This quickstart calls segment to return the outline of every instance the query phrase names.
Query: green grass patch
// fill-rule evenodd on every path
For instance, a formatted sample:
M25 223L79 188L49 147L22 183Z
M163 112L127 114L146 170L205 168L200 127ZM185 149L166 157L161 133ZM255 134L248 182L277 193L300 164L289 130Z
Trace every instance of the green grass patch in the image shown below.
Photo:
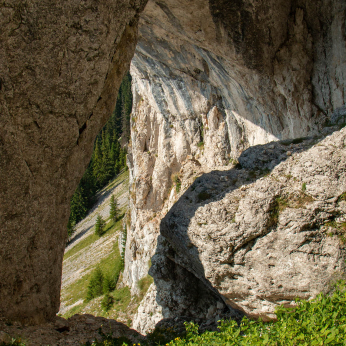
M117 195L120 195L128 189L129 175L129 171L127 170L125 170L121 173L113 180L106 186L101 190L101 192L108 191L113 188L117 185L123 183L124 183L123 187L120 194ZM116 195L116 197L120 197L118 196Z
M73 304L79 300L85 300L87 296L88 286L91 278L93 274L93 271L91 271L65 289L65 296L64 300L69 302L69 304ZM121 258L117 241L113 247L112 252L106 257L102 259L97 263L95 263L98 267L102 269L103 274L111 277L117 274L119 274L121 266ZM76 313L82 309L85 305L81 306L77 306L71 309L79 310L75 313ZM62 316L66 318L67 315L71 315L69 310L69 312Z
M140 293L139 296L140 300L142 300L144 296L147 292L150 286L153 282L154 281L152 277L149 275L148 275L143 278L139 280L137 284L139 289L140 289Z
M274 201L271 204L269 208L269 217L267 225L268 229L270 227L276 226L278 222L280 213L281 212L288 206L287 200L285 197L279 196L281 197L276 197Z
M100 237L93 233L78 243L71 249L66 252L64 256L64 260L72 256L78 252L89 246L100 238ZM101 236L108 236L115 233L117 231L121 229L122 225L122 224L121 220L124 214L122 214L122 215L118 220L117 222L111 221L107 223L105 227L104 232Z
M97 240L100 238L95 234L93 233L78 243L71 249L67 251L64 255L64 260L72 256L81 250L89 246Z
M338 198L338 202L343 201L345 201L346 203L346 192L342 193Z
M276 197L270 206L269 211L270 218L267 227L275 226L278 222L279 217L280 213L284 211L287 207L294 208L304 208L308 204L314 202L314 199L309 195L303 192L298 192L296 193L290 193L282 196Z
M120 312L125 311L129 304L131 300L131 293L129 287L128 288L127 286L120 289L113 291L111 294L114 300L113 310Z
M334 229L334 232L330 232L326 235L331 236L332 236L335 234L337 235L342 242L342 243L346 244L346 222L337 222L334 220L332 220L325 223L326 226Z
M178 174L176 174L172 176L172 180L175 185L176 189L176 192L179 193L181 186L181 181Z
M81 311L86 305L86 303L82 302L84 303L75 306L69 310L68 311L67 313L62 316L66 319L67 319L71 317L76 314L79 314Z

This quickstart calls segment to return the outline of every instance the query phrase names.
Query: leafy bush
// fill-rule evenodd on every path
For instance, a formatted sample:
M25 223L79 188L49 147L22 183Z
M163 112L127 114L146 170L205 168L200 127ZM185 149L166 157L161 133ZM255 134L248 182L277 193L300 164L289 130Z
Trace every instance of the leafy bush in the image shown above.
M305 181L302 185L302 191L305 192L306 190L306 185Z
M171 346L196 345L248 345L288 346L303 345L307 346L320 345L346 345L345 334L346 336L346 302L345 282L338 284L333 295L329 296L321 294L311 301L296 300L297 304L296 308L289 308L279 307L276 312L278 320L266 323L260 320L256 321L244 318L239 328L235 321L222 321L219 328L220 332L206 332L200 335L198 333L198 326L192 323L186 323L187 333L186 338L172 341L168 344Z
M114 290L115 288L116 283L115 280L112 280L111 276L105 275L102 284L102 288L103 294L106 294Z

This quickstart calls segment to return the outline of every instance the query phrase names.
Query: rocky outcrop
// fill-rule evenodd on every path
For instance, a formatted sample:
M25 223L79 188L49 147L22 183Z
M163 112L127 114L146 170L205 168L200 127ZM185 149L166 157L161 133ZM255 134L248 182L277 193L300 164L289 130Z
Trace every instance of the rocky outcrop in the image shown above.
M178 197L172 187L172 176L186 167L185 177L226 164L249 146L314 133L327 117L345 104L345 2L341 0L324 0L316 3L306 0L291 1L245 0L234 1L212 0L162 0L149 2L141 21L139 46L132 66L135 82L135 110L133 115L132 152L129 158L132 171L132 218L126 255L128 260L126 279L136 291L136 281L148 272L150 256L154 253L160 220ZM0 105L0 179L1 231L0 254L0 315L10 318L36 322L51 318L58 311L62 256L66 238L66 227L70 198L89 160L95 136L113 110L118 87L132 57L136 43L138 15L145 5L146 0L96 1L9 1L1 3ZM177 191L187 187L188 181L173 176ZM221 297L215 292L215 304Z
M344 275L346 254L346 177L345 173L346 155L346 127L322 140L315 138L293 141L285 141L252 147L242 153L236 166L211 171L198 177L184 193L179 195L178 200L162 220L156 250L149 273L154 277L156 287L142 303L133 325L143 332L153 327L150 316L159 311L165 319L180 316L209 319L219 319L225 311L226 305L237 318L237 310L254 317L273 318L275 307L281 304L292 305L296 297L310 299L320 292L329 290L334 282Z
M331 274L333 266L341 270L342 254L331 258L327 275L318 275L325 266L321 261L295 291L289 284L271 292L272 298L265 294L265 284L252 282L253 278L247 274L257 260L253 259L244 272L235 270L232 265L239 265L255 238L262 237L274 227L268 220L271 208L276 206L276 199L285 194L284 183L275 187L269 180L249 197L238 188L242 184L249 184L261 169L272 170L295 149L295 143L289 148L283 144L244 151L248 148L269 142L318 135L331 116L345 116L345 38L344 27L345 5L340 1L311 4L307 1L258 1L179 1L149 1L141 17L139 31L139 42L131 65L134 99L130 155L131 225L128 235L124 281L131 286L134 294L137 290L136 282L147 274L151 261L156 288L151 290L139 310L133 326L143 332L153 327L159 313L166 318L180 316L218 319L226 306L235 308L230 312L237 316L236 309L251 314L272 317L273 307L281 301L291 303L293 296L310 297L323 289ZM197 213L203 200L208 201L219 191L225 190L227 186L233 186L235 196L224 201L227 206L205 202L208 207ZM243 214L254 218L252 232L247 226L231 222L236 214L239 200L249 201L244 204ZM186 190L199 175L200 189L190 196ZM251 213L247 209L258 192L263 198ZM257 271L265 282L271 276L270 270L261 268ZM237 159L248 171L234 170ZM297 247L302 238L292 234L292 241ZM269 257L264 257L263 263L273 269ZM210 219L221 223L216 228L209 225ZM271 241L264 237L261 252ZM334 238L331 253L340 247ZM304 198L297 191L292 200ZM291 211L293 219L297 222L300 217ZM303 264L298 275L304 276ZM209 232L200 228L204 222ZM199 242L191 236L189 226ZM197 226L190 223L198 217ZM292 188L287 180L287 191ZM215 241L205 241L209 237Z
M120 322L102 317L95 317L86 313L85 315L75 315L67 320L58 316L50 322L35 326L26 326L17 322L10 324L5 319L0 319L0 342L4 342L7 344L11 344L14 338L20 339L28 346L46 345L55 346L77 346L94 343L94 341L100 341L104 339L104 335L111 336L114 338L120 338L127 339L130 344L135 344L142 343L144 339L139 333Z
M40 322L53 317L59 311L62 259L66 241L70 199L90 159L94 139L115 107L117 92L124 74L129 66L137 40L137 27L138 15L147 1L98 1L88 0L84 1L5 1L0 4L1 47L0 58L0 198L1 237L0 242L0 316L30 322Z
M161 236L150 272L154 277L160 303L173 313L176 308L174 297L182 294L171 276L165 271L168 266L161 264L169 261L179 268L185 268L208 287L219 292L229 306L239 309L252 316L272 317L276 304L294 304L294 297L310 299L320 292L330 289L330 283L345 272L346 226L346 176L345 172L346 156L346 128L324 139L310 149L285 158L280 152L282 144L273 144L249 149L242 154L240 164L248 169L231 169L223 172L214 171L198 178L173 207L162 221L160 226ZM268 176L261 177L262 172L272 163L265 160L269 152L275 152L284 161L276 166ZM196 291L196 285L191 285L188 293ZM306 148L306 142L299 145L301 149ZM171 288L168 292L166 287L171 282ZM185 309L189 310L190 306L185 302ZM191 301L191 309L196 307Z

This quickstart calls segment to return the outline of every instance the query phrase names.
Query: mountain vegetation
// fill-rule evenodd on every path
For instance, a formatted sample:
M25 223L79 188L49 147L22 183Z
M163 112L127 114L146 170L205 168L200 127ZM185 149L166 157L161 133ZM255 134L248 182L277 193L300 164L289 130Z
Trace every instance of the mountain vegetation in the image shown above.
M130 135L130 115L132 107L131 78L129 72L124 78L120 87L115 109L107 123L98 135L95 141L93 154L89 164L71 200L70 209L70 215L68 223L68 232L69 238L73 233L74 226L85 217L88 211L93 205L96 192L108 184L122 169L126 167L126 148L125 146L129 139Z
M280 306L276 311L277 321L264 322L260 319L256 320L249 319L245 317L240 324L233 320L220 321L218 331L206 331L200 334L198 325L191 322L185 322L186 331L182 334L176 334L173 328L158 328L148 334L145 340L140 345L192 346L202 345L247 346L267 345L272 346L289 346L336 345L341 346L346 344L346 292L345 281L341 281L336 284L332 294L319 294L315 299L308 301L296 299L296 307L288 307ZM92 346L120 346L133 345L123 338L115 339L110 336L106 336L102 342L95 341Z

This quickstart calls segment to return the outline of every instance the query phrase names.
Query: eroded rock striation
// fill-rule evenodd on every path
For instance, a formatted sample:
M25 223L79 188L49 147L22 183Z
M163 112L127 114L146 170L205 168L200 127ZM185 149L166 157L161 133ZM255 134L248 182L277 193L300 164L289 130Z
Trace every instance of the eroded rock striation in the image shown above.
M339 1L312 4L308 1L185 1L149 1L141 17L139 28L139 41L131 65L134 99L129 164L130 168L131 224L128 236L124 281L137 291L137 281L146 275L150 266L156 287L151 288L134 321L134 327L143 332L153 327L160 317L170 318L182 316L217 320L227 308L234 318L240 312L271 317L275 306L280 303L291 303L294 296L309 297L324 289L333 272L343 271L343 253L337 237L323 240L330 251L324 258L322 249L316 250L316 264L309 266L314 239L306 250L297 250L307 235L279 225L284 215L298 224L311 221L310 227L316 231L316 244L324 237L322 223L327 220L317 215L315 220L306 210L307 206L321 201L314 194L300 195L303 181L307 183L308 175L294 176L299 181L290 195L285 195L294 188L290 179L275 185L275 170L283 166L280 162L287 159L289 166L296 162L289 156L297 150L306 150L311 144L291 143L291 148L283 143L245 150L257 145L294 138L318 136L321 140L321 131L330 118L343 118L345 114L345 4ZM239 187L249 185L266 170L273 172L270 179L259 180L249 196ZM297 255L298 265L284 274L283 252L291 264ZM278 237L273 253L264 251L274 240L269 237ZM341 183L342 188L331 193L337 200L346 188ZM245 170L233 169L237 159ZM218 202L212 200L221 190ZM291 240L294 256L287 244ZM344 169L335 162L341 175ZM290 282L300 281L295 289ZM281 198L287 203L285 208L280 204ZM242 215L243 224L235 215ZM326 176L329 168L321 169ZM341 178L333 181L340 186ZM191 185L198 190L191 193ZM316 174L310 170L311 179ZM319 163L316 155L316 170Z
M131 69L134 80L134 110L132 120L132 147L129 157L131 172L131 218L126 255L127 260L125 280L135 293L137 280L146 275L157 245L156 259L162 258L162 268L153 260L156 287L149 290L147 302L154 300L161 307L151 314L167 316L185 315L215 318L226 309L235 294L227 280L239 281L236 275L243 275L244 283L251 279L245 271L234 272L235 280L218 269L218 263L226 261L222 268L233 268L234 264L226 264L228 257L237 263L240 249L248 245L232 223L230 231L234 235L232 251L219 243L220 255L210 258L217 266L210 272L204 267L210 261L198 255L197 242L185 222L177 232L171 223L175 216L170 213L161 225L161 238L157 241L161 220L179 198L178 209L182 195L197 175L232 170L230 159L234 160L248 147L273 141L316 134L331 115L343 116L345 112L345 5L343 0L324 0L317 3L306 0L243 0L235 1L213 0L151 0L147 5L140 22L140 38ZM0 254L0 316L36 323L51 318L58 311L62 256L65 243L70 198L90 158L94 138L114 108L117 89L133 55L137 39L138 16L146 4L146 0L92 1L9 1L0 4L1 45L0 58L0 181L1 231ZM280 222L265 226L272 199L283 187L270 183L267 192L258 186L261 197L253 207L262 210L261 217L250 214L260 223L256 231L263 239L280 230ZM236 308L266 314L277 300L266 308L259 306L244 287L236 304ZM310 179L305 175L307 193L314 201L309 206L326 201L324 194L314 195L309 189ZM326 278L322 275L304 296L318 292ZM209 189L222 190L224 185L215 185L222 178L215 174ZM332 169L339 173L330 178L342 185L342 174L337 165ZM312 280L324 264L320 260L308 280ZM144 330L150 328L151 321L134 323ZM337 200L339 191L326 189L325 193ZM330 261L338 268L340 259L335 253ZM199 197L207 201L214 196L207 191ZM337 249L336 236L329 239L331 248ZM196 303L191 311L185 306L190 298ZM251 195L238 198L251 206ZM254 284L254 292L262 292L264 285ZM192 292L186 282L193 282L197 292ZM236 216L236 225L243 227L241 216ZM181 234L186 233L179 244L174 234ZM309 208L302 207L302 215L309 215ZM184 212L192 218L191 209L183 207ZM315 220L325 220L316 210ZM209 222L213 213L206 209ZM192 201L192 209L201 203ZM178 296L173 292L177 286L180 290ZM343 201L333 207L343 208ZM142 305L139 314L148 310ZM184 246L189 236L193 241ZM280 287L273 296L280 296ZM263 302L271 300L264 294ZM215 232L222 228L221 221Z

